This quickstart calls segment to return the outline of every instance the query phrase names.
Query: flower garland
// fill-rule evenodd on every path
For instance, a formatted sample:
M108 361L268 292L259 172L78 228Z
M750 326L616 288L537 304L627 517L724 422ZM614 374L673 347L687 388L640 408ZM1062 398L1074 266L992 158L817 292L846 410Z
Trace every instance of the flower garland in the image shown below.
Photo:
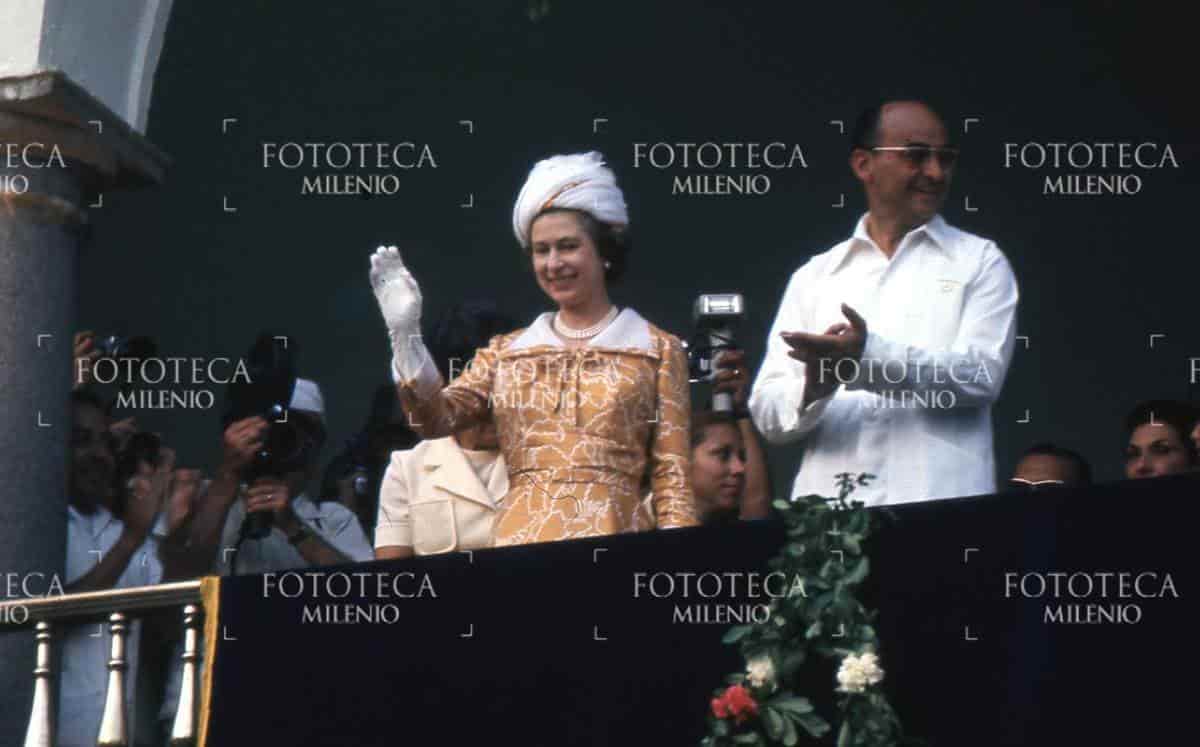
M854 591L868 575L869 562L861 546L872 530L874 518L859 501L849 502L846 497L857 487L867 485L874 475L842 473L835 478L840 494L832 499L814 495L773 503L785 522L788 537L780 553L770 561L770 569L801 580L786 597L772 600L766 622L732 626L723 639L726 644L738 644L746 661L745 670L727 676L727 686L716 690L710 704L709 735L701 743L703 747L725 747L733 745L796 745L803 733L817 740L833 729L808 700L790 689L800 669L814 654L840 662L836 690L841 723L837 739L837 747L891 745L905 741L899 719L879 686L884 676L878 654L878 638L871 623L876 616L859 602Z

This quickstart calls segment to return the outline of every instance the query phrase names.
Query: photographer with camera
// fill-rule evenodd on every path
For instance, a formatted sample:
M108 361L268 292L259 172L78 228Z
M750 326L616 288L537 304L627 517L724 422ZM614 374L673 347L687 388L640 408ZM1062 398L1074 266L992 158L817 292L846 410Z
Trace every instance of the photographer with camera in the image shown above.
M354 514L336 501L313 502L304 491L316 474L318 452L325 439L323 398L317 383L298 378L285 417L272 421L258 414L231 422L223 433L223 459L199 509L181 532L186 538L186 544L174 538L172 551L186 555L189 575L203 575L214 568L221 573L255 573L299 567L341 564L372 559L372 549ZM298 443L279 470L260 468L259 463L271 441Z
M713 379L714 409L693 412L691 423L691 475L698 517L703 525L730 521L767 518L770 514L771 489L768 469L760 438L746 406L748 396L749 376L745 366L745 352L735 347L729 347L717 355L715 375ZM717 410L721 394L730 397L730 410Z
M735 331L745 315L744 298L740 293L717 293L700 295L694 304L693 316L696 332L688 346L689 380L693 383L711 383L711 403L709 409L693 411L691 421L691 475L698 517L705 524L741 519L766 518L770 513L770 486L764 451L747 407L749 378L747 374L744 353L736 344Z

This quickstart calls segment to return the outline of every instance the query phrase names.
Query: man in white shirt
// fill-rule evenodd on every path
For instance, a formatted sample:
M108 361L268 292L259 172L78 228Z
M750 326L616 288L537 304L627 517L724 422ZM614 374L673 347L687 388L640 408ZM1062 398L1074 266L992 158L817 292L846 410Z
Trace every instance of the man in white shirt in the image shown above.
M115 486L116 461L104 403L82 390L72 393L73 407L65 591L71 593L154 585L163 579L157 550L166 522L154 522L160 503L150 498L160 491L130 491L122 510L118 510ZM91 746L96 743L106 694L111 637L107 624L96 623L71 627L63 637L61 653L62 668L57 743L62 747ZM132 622L127 639L126 699L130 725L138 723L132 711L137 679L141 621Z
M834 495L839 473L870 474L876 477L854 491L853 498L874 505L995 492L996 483L990 408L1001 390L1014 347L1018 291L1012 268L995 243L948 225L938 214L949 187L957 154L938 115L922 102L896 100L866 111L854 129L850 165L866 192L868 208L851 238L812 258L792 275L771 331L765 361L753 388L749 406L759 430L774 444L804 439L806 450L793 487L793 495Z
M298 378L288 407L287 422L296 429L300 440L306 443L303 463L282 477L262 476L247 485L242 484L246 469L262 449L269 425L265 418L254 416L233 422L223 431L223 460L196 511L168 542L169 580L212 573L248 575L289 569L352 563L373 560L373 548L354 513L336 501L313 502L304 490L315 476L319 449L325 438L325 405L319 385L310 380ZM181 683L181 648L177 646L169 667L165 694L159 715L161 731L167 734L177 709ZM269 533L259 539L241 537L246 515L256 512L270 512L274 518Z
M298 463L282 476L259 476L246 486L243 478L267 438L268 422L258 415L233 422L224 430L222 462L200 507L172 541L170 549L172 578L202 575L210 572L248 574L311 566L330 565L372 560L372 547L354 513L335 501L313 502L305 490L315 477L318 453L325 436L324 400L319 386L311 380L297 378L286 418L303 450ZM258 512L272 514L271 530L262 538L240 537L246 515ZM186 552L178 547L186 539Z

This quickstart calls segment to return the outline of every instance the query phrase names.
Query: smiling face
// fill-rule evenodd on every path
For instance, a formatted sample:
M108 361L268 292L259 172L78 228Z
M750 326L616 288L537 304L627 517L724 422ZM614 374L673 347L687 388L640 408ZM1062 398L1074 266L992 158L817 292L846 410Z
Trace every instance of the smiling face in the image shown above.
M543 214L533 222L530 234L533 269L539 286L560 308L575 309L588 308L598 300L607 298L603 261L594 242L572 211L557 211Z
M1127 478L1139 478L1154 477L1185 472L1192 466L1189 450L1184 442L1185 437L1173 427L1164 423L1145 423L1136 428L1130 436L1125 455L1125 474Z
M727 423L717 423L705 427L703 440L692 449L692 480L694 493L700 514L704 516L717 512L731 511L738 507L745 483L745 457L740 433L735 425Z
M851 156L852 168L864 186L871 212L911 228L929 222L942 207L952 178L953 166L946 166L932 153L923 157L897 151L875 151L856 149ZM949 147L948 133L937 114L920 102L894 102L884 105L873 145L879 147L926 146Z

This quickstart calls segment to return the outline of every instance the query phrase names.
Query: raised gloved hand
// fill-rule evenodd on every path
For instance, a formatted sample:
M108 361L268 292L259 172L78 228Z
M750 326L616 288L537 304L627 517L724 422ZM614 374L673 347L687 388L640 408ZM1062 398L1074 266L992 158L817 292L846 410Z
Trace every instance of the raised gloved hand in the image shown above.
M417 283L403 262L398 249L394 246L381 246L371 255L369 278L386 325L393 336L403 333L419 334L422 297Z
M401 378L411 379L417 376L427 358L427 351L420 337L421 293L416 281L404 264L398 249L394 246L381 246L371 255L369 278L391 339L396 372Z

